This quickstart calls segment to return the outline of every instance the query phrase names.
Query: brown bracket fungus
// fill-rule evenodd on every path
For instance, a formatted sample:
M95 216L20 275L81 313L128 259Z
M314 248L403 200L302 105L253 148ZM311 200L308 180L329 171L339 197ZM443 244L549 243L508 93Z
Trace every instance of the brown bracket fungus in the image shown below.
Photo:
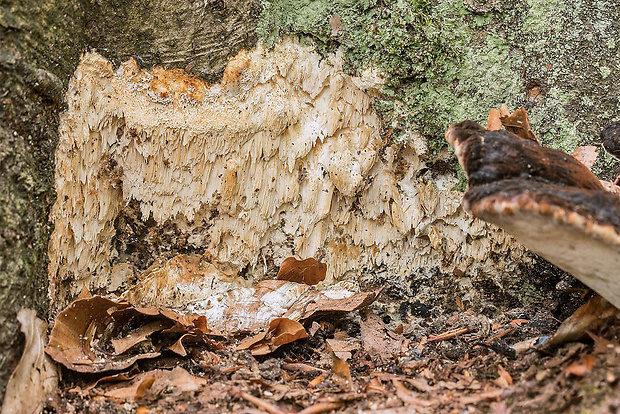
M578 278L616 306L620 308L620 197L605 190L599 180L589 169L569 155L559 151L545 148L531 140L524 139L508 131L487 131L475 122L466 121L452 126L446 134L446 139L455 150L459 162L466 172L468 179L468 189L464 197L464 206L476 217L499 226L511 234L526 247Z
M601 133L601 139L603 148L611 155L616 158L620 160L620 122L616 122L605 127Z

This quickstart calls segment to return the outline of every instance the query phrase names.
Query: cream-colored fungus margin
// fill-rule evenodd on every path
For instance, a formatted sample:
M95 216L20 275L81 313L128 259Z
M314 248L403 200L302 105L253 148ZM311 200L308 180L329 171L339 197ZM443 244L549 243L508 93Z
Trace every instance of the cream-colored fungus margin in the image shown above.
M221 83L210 85L179 70L141 71L133 60L125 63L117 70L98 53L84 54L66 93L68 109L62 118L56 161L56 188L58 196L51 215L55 228L49 245L51 294L59 306L83 288L115 290L134 274L131 266L123 263L113 245L116 218L132 199L138 202L144 220L150 216L159 224L174 222L194 248L234 268L245 268L255 277L264 276L268 262L279 264L286 256L317 257L328 264L327 283L348 279L353 280L380 267L396 278L424 269L482 271L494 275L508 271L524 250L502 232L467 215L461 207L461 193L450 191L456 180L447 174L425 182L416 177L423 167L424 142L413 134L409 143L386 143L380 135L380 120L372 108L370 95L382 87L376 77L354 78L343 73L341 56L335 55L324 61L309 47L287 39L271 50L261 47L231 58Z

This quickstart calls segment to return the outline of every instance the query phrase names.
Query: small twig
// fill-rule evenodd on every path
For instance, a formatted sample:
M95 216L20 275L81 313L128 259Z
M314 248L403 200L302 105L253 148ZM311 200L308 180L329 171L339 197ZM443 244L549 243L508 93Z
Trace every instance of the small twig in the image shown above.
M457 329L445 332L441 334L432 336L427 339L427 343L443 341L446 340L451 339L459 335L461 335L469 332L471 330L468 328L460 328L462 329Z
M484 342L488 345L492 343L492 342L496 341L509 334L513 333L516 329L517 328L508 328L503 330L492 336Z
M286 363L282 365L282 369L289 371L314 372L325 373L329 373L326 370L303 363Z
M330 403L319 403L312 406L306 408L296 413L297 414L318 414L327 412L338 409L344 406L344 402L332 402Z
M288 414L287 412L283 411L274 405L259 398L247 393L242 391L236 387L232 387L231 390L232 395L236 397L241 398L255 405L259 408L271 414Z
M232 366L221 369L220 372L222 374L227 374L235 372L245 367L241 365L235 365L237 366Z

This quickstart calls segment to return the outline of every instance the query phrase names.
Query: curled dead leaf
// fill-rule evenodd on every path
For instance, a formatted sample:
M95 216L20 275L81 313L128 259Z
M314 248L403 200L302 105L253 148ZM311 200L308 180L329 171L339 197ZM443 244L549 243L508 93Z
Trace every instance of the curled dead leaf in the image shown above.
M25 342L23 354L17 366L11 375L7 385L1 410L2 414L36 413L41 412L47 399L52 397L58 393L58 376L55 364L45 354L44 350L47 339L47 323L36 316L36 311L24 308L17 313L17 319L21 325L21 330L25 336Z
M588 331L596 332L603 324L606 320L617 316L619 311L605 299L597 295L591 299L585 304L579 308L568 318L562 323L552 338L545 345L545 347L553 347L568 342L577 340L587 335Z
M245 338L237 347L238 351L247 349L251 351L253 355L265 355L274 351L281 346L295 341L299 339L303 339L308 337L306 330L299 322L286 318L277 318L272 321L267 330L252 337Z
M183 355L184 350L180 342L187 333L207 347L217 347L213 341L206 337L207 328L204 317L181 315L168 309L148 308L136 308L126 302L117 302L97 296L74 301L57 315L46 351L54 360L72 370L84 373L95 373L113 370L121 370L131 366L136 360L154 358L160 355L162 349L171 348L178 342L178 346L174 349Z
M283 280L310 285L315 285L324 280L326 276L327 266L326 264L320 262L313 258L309 258L304 260L298 260L293 257L289 257L282 262L276 280Z
M540 143L536 135L533 131L531 127L529 119L526 111L523 107L508 116L501 118L502 123L506 130L515 134L525 139L531 140L540 144Z
M502 126L507 130L525 139L531 140L540 143L536 135L532 130L526 110L523 107L511 114L506 104L503 104L499 109L492 108L489 113L487 122L486 129L490 131L500 131Z

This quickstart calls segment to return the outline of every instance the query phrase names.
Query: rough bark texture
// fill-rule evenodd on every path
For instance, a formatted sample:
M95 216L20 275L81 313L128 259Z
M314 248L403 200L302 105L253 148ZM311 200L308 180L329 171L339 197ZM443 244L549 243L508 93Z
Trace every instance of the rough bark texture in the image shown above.
M63 83L67 81L79 56L78 52L80 11L74 4L61 1L50 1L43 4L38 1L19 1L0 4L0 172L0 265L0 330L0 386L3 394L5 383L18 358L21 346L16 313L23 307L35 308L40 315L46 315L47 299L47 243L51 230L47 219L50 207L54 200L52 181L53 167L53 154L58 137L58 114L62 103Z
M228 55L255 42L254 30L258 8L255 2L177 0L168 2L122 0L112 2L51 0L44 2L27 0L18 2L9 0L0 2L0 179L0 301L4 304L0 310L0 393L4 395L4 385L17 360L21 346L16 313L22 307L34 307L42 317L47 312L47 243L52 230L47 217L55 198L53 187L53 155L58 139L58 124L67 84L83 49L93 46L110 58L124 59L134 54L145 63L183 67L192 62L195 72L211 77L221 74Z

